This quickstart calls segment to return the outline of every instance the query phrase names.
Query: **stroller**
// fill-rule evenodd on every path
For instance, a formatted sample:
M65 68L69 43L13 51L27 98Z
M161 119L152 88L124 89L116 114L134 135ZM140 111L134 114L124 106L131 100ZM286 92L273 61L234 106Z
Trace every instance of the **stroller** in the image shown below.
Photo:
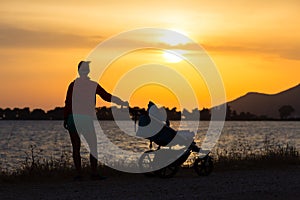
M139 167L142 172L148 171L150 172L144 173L147 176L157 176L163 178L168 178L172 177L176 174L180 167L188 158L192 152L198 153L193 162L193 167L196 173L200 176L207 176L213 171L213 160L211 156L209 156L210 151L203 151L198 147L194 141L194 133L189 131L176 131L169 126L170 125L168 120L164 121L160 111L154 103L149 102L148 107L148 112L143 113L140 117L138 125L137 136L150 140L149 150L142 155L139 160ZM158 166L163 162L167 162L167 166L162 168ZM158 147L153 150L153 141ZM156 134L150 133L154 130L159 130ZM183 148L174 148L177 146L183 146ZM199 155L203 153L203 157ZM150 126L150 129L145 127Z

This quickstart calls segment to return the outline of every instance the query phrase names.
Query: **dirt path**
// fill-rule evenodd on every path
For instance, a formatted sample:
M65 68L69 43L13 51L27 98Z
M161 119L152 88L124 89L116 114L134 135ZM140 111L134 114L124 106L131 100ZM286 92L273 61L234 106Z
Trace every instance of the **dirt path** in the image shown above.
M255 200L262 199L283 199L287 200L294 199L300 199L300 166L287 169L230 171L216 172L207 177L199 177L194 173L188 170L181 170L175 177L170 179L148 178L140 174L126 174L118 176L113 176L101 181L95 181L85 180L78 182L67 180L43 182L2 183L0 185L0 199L4 200L9 199L90 199L240 199L251 199Z

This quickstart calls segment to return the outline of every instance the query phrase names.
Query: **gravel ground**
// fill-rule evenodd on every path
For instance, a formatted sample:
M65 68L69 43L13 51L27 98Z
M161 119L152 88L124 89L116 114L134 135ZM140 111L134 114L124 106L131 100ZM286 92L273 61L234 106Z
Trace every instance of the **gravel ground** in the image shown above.
M181 169L175 177L168 179L162 179L155 177L146 177L140 174L124 174L108 177L108 179L99 181L93 181L86 178L82 181L74 181L69 179L54 181L24 181L18 182L0 183L0 200L13 199L76 199L80 200L87 199L168 199L235 199L239 200L244 199L286 199L300 199L300 166L295 166L284 169L225 171L215 172L206 177L198 177L192 170Z

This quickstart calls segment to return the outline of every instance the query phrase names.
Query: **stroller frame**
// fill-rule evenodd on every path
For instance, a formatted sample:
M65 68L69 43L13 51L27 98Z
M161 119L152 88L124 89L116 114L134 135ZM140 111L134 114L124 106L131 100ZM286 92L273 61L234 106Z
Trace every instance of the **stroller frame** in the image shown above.
M209 156L210 152L204 154L206 155L199 157L199 152L201 152L201 149L197 146L195 142L193 141L189 147L174 161L165 167L161 168L161 169L150 172L144 173L145 176L151 177L153 176L157 176L161 178L170 178L174 176L178 171L181 165L188 159L192 152L194 152L198 153L198 156L196 156L193 163L193 167L196 173L200 176L207 176L212 172L214 167L213 163L213 159L210 155ZM141 170L141 171L145 171L145 169L151 169L153 164L155 164L155 160L158 155L157 152L158 150L162 151L171 151L169 152L175 151L177 151L169 148L165 148L161 149L159 145L155 150L151 149L147 151L140 157L139 162L139 166Z
M141 115L139 119L139 126L143 127L148 125L153 119L155 123L162 125L162 129L158 133L154 135L149 135L142 132L139 135L139 128L136 134L146 139L150 140L150 150L143 153L139 160L139 165L141 172L149 171L151 172L143 173L147 176L158 176L162 178L168 178L172 177L176 174L180 167L188 158L192 152L198 153L193 163L193 167L196 173L200 176L207 176L212 172L214 167L213 162L213 158L209 155L210 151L204 153L204 156L200 156L200 152L203 153L203 151L195 144L194 139L188 147L184 143L185 151L175 155L181 155L174 160L170 161L168 165L160 169L156 169L155 166L160 159L159 151L170 151L167 153L172 153L178 150L171 149L172 145L171 147L167 148L160 149L161 146L165 147L171 142L178 132L173 129L169 126L169 120L165 121L161 121L160 119L148 112L146 115ZM158 145L158 148L154 150L152 148L152 141ZM156 106L153 102L149 102L148 107L148 111L151 106ZM136 122L136 113L135 116L135 124ZM151 133L151 130L148 131Z

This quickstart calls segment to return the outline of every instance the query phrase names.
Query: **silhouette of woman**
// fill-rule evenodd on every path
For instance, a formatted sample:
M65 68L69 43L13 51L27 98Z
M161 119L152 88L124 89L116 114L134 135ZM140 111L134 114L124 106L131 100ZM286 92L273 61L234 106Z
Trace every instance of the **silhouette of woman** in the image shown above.
M80 148L81 144L80 135L83 135L88 144L90 151L91 177L93 179L102 179L105 178L97 174L97 156L98 155L97 148L97 140L95 131L93 121L97 119L95 113L96 94L100 96L104 100L108 102L112 102L121 105L128 106L128 102L123 101L119 98L110 94L103 89L97 82L91 81L88 75L90 71L89 65L90 61L81 61L78 65L78 69L79 77L72 82L70 84L68 88L65 102L64 113L64 126L68 131L70 136L73 149L73 156L74 164L78 174L75 179L82 179L82 170L81 163Z

